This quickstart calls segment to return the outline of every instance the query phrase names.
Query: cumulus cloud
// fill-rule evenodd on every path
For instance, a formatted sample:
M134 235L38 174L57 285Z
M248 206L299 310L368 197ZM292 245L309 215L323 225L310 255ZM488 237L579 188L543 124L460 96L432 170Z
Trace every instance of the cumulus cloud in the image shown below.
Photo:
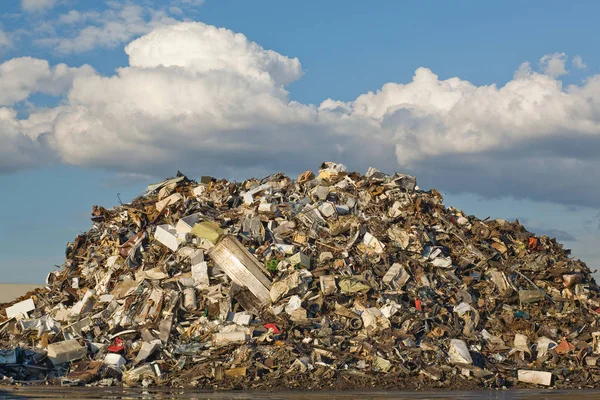
M74 79L78 77L91 76L95 74L94 69L88 65L77 68L73 68L69 67L65 64L59 64L50 68L48 61L29 57L22 57L20 58L15 58L0 64L0 106L10 105L26 99L33 93L37 92L57 96L67 91L70 87Z
M66 93L76 78L95 75L93 68L87 65L77 68L72 68L62 63L50 68L48 61L27 57L12 59L0 64L0 143L0 173L12 172L21 169L43 165L55 159L55 151L48 146L47 137L52 134L54 122L63 109L62 107L35 110L25 119L19 119L16 109L8 107L26 99L33 93L41 93L56 96Z
M576 55L573 59L572 63L573 67L579 69L583 69L587 68L587 66L583 61L582 57L580 55Z
M540 60L540 65L544 73L552 77L556 78L563 75L566 75L567 73L565 66L567 59L567 55L564 53L555 53L543 56Z
M380 91L359 96L355 101L345 106L353 108L349 115L359 115L379 121L381 129L390 133L390 142L395 143L398 163L405 168L414 172L432 184L441 184L448 191L478 193L487 196L511 195L539 200L549 200L571 204L593 204L600 199L600 191L583 189L600 176L600 163L595 154L600 147L600 76L592 77L582 86L570 86L563 89L561 82L547 75L521 68L513 80L502 86L477 86L457 78L441 80L428 69L419 68L410 84L386 84Z
M2 144L0 147L0 173L9 173L21 169L43 165L50 162L55 156L47 144L45 132L51 131L53 122L59 112L59 109L47 110L41 110L31 114L28 119L17 119L17 113L14 109L5 107L0 107L0 140Z
M58 17L58 22L67 25L67 33L62 36L54 36L37 39L35 43L42 46L51 47L63 54L86 52L96 48L114 48L123 44L134 38L147 33L159 26L172 24L178 22L169 16L165 11L146 8L132 3L108 2L109 8L102 11L93 11L81 12L73 10L67 14L63 14Z
M39 125L34 141L66 164L108 168L120 173L166 176L179 169L191 174L229 174L241 178L281 169L293 173L310 168L325 160L338 160L360 170L372 165L387 171L400 170L418 175L422 187L437 187L450 192L469 192L491 197L507 196L577 205L596 205L600 200L600 187L594 184L600 177L600 76L592 76L580 86L563 86L559 79L567 56L559 53L542 58L538 72L525 62L507 84L478 86L459 78L441 79L427 68L419 68L409 83L389 83L376 91L363 94L350 103L328 98L317 106L290 101L286 87L304 74L299 60L268 50L229 30L200 23L182 23L159 27L124 47L130 62L110 77L94 73L74 78L68 96L50 123ZM17 101L27 95L27 90L10 89L14 96L4 102Z
M47 10L54 7L58 0L21 0L21 7L24 11L29 12L38 12Z
M286 159L313 158L321 136L329 128L317 120L317 110L313 107L289 102L285 85L299 78L302 73L300 62L265 49L228 30L199 23L186 23L160 28L128 45L125 49L131 66L119 70L117 76L107 77L97 76L78 80L69 94L70 112L65 112L57 119L52 143L66 163L111 166L127 164L127 168L139 172L158 166L175 166L181 160L195 160L195 169L213 165L261 165L272 165L270 160L281 163ZM107 156L112 160L107 164Z

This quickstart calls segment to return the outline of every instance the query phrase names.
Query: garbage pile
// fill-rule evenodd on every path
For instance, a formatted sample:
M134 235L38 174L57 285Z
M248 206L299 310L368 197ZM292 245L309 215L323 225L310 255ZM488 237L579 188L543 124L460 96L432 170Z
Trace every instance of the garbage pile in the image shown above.
M22 384L162 386L235 389L462 388L540 385L558 387L598 386L600 347L600 292L585 263L574 259L554 239L529 233L518 221L480 220L444 204L437 190L420 191L414 177L397 173L389 176L371 167L365 175L347 172L343 164L324 163L316 175L309 170L293 180L280 173L239 183L204 176L198 183L182 175L149 186L143 195L110 210L94 205L91 229L68 244L63 268L49 274L46 288L32 293L3 309L0 325L0 370L3 384Z

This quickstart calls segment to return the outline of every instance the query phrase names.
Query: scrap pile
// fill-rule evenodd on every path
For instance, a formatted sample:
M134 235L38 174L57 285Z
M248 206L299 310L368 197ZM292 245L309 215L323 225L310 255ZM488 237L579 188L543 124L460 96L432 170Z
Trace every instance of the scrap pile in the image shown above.
M150 186L146 193L110 210L94 205L91 229L67 245L65 265L48 276L47 287L4 309L5 319L0 324L0 370L4 383L185 386L203 388L377 388L492 387L538 384L560 387L597 386L600 378L597 362L600 355L600 300L597 286L585 264L572 258L554 239L529 233L517 221L481 220L444 205L438 190L420 191L414 177L397 173L389 176L371 167L365 175L347 172L342 164L323 163L317 175L307 170L295 181L280 173L239 183L204 177L198 183L181 175Z

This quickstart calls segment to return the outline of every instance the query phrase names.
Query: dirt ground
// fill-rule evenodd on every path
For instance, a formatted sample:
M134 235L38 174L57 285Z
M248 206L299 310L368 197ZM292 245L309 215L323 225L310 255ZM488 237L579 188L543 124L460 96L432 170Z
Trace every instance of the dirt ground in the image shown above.
M9 303L19 297L36 288L43 286L42 284L24 284L4 283L0 283L0 303Z

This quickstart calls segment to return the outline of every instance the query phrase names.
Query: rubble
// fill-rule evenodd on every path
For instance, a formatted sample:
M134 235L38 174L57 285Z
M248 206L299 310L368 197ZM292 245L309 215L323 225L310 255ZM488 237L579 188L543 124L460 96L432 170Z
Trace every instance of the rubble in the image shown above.
M110 385L245 389L477 388L546 386L559 387L600 387L599 289L585 264L573 258L555 239L530 233L516 221L478 219L452 207L444 207L440 192L419 190L414 177L397 173L389 176L371 167L365 175L347 172L343 164L324 163L317 174L307 170L295 181L280 173L236 183L204 176L198 183L182 175L149 186L145 193L112 209L93 206L91 228L67 245L65 265L48 275L47 286L2 307L0 322L0 371L3 384Z
M87 347L83 346L75 339L74 339L54 343L47 345L47 356L54 365L61 364L83 358L87 355Z
M18 316L22 316L26 319L28 315L27 313L35 310L35 305L32 299L27 299L17 303L5 309L6 314L8 318L14 318Z

